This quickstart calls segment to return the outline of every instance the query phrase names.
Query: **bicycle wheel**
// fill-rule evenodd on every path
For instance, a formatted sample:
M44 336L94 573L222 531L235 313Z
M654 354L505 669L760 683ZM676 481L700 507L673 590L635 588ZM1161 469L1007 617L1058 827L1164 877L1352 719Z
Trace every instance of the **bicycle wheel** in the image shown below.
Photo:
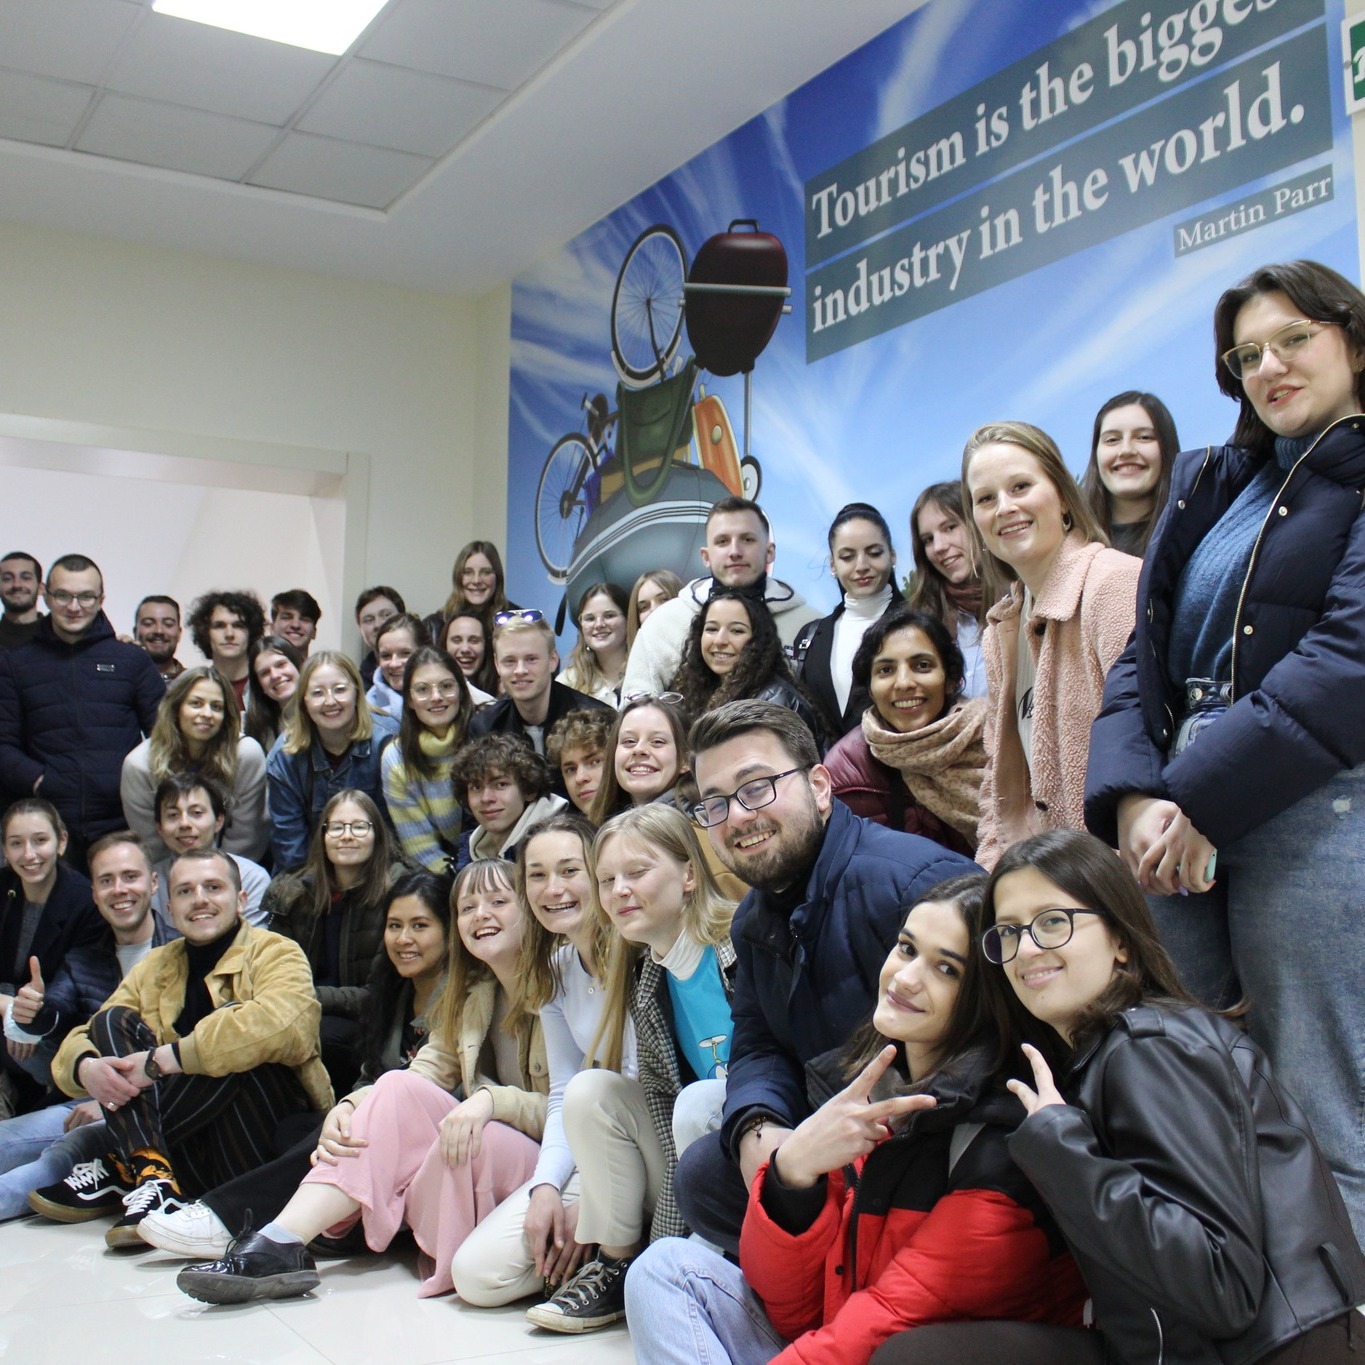
M643 231L626 253L616 281L611 308L612 362L625 385L639 388L664 377L666 367L676 353L681 340L686 259L681 239L673 228L658 224Z
M547 570L556 582L567 579L576 540L588 516L586 484L592 469L591 453L585 441L576 433L561 438L552 449L540 474L535 503L535 532L538 552Z

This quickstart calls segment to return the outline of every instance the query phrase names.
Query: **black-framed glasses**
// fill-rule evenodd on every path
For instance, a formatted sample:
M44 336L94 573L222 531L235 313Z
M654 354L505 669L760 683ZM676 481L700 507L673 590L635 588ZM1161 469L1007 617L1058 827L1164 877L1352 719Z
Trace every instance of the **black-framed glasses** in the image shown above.
M1248 373L1256 373L1263 363L1265 351L1269 350L1281 363L1288 364L1322 328L1339 325L1331 322L1315 322L1304 319L1292 322L1277 330L1264 343L1246 342L1231 348L1220 357L1231 373L1241 381Z
M1002 966L1016 958L1023 935L1028 934L1040 949L1049 950L1065 946L1073 937L1075 916L1082 914L1108 917L1108 911L1069 907L1058 907L1041 911L1027 925L997 924L985 931L981 938L982 949L988 960Z
M495 627L502 627L515 622L529 624L545 621L544 613L537 609L510 609L496 613L493 619Z
M709 797L692 806L689 811L694 821L703 828L718 826L728 819L731 801L737 801L742 809L753 812L771 804L776 800L776 784L780 780L795 773L807 771L811 765L802 765L774 775L752 778L728 795Z
M79 604L82 608L88 609L97 605L102 601L102 594L91 591L73 593L63 590L45 589L48 600L52 605L65 608L74 602Z
M370 834L374 828L374 823L368 820L360 820L328 822L322 826L323 833L325 837L339 838L347 834L357 838L362 838Z

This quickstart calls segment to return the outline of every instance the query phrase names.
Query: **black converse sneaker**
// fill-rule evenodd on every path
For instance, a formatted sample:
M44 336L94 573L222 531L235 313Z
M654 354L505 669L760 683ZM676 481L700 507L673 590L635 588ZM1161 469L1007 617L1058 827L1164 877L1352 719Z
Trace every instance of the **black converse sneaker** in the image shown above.
M123 1198L124 1214L105 1233L106 1245L112 1248L132 1248L145 1249L150 1245L139 1236L138 1225L151 1212L173 1213L185 1203L169 1179L153 1178L145 1181Z
M580 1333L604 1327L625 1318L624 1290L626 1273L634 1258L618 1260L602 1255L598 1259L588 1262L547 1301L528 1310L526 1316L530 1324L549 1330L564 1333Z
M77 1223L92 1220L118 1211L130 1189L107 1157L75 1164L70 1175L61 1182L29 1192L28 1203L33 1211L47 1218L64 1223Z

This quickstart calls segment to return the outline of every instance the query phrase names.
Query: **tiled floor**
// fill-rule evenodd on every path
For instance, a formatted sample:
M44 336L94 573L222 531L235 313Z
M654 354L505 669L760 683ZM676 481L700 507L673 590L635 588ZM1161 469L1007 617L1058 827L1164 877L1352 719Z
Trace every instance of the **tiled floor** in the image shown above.
M212 1308L185 1297L174 1286L175 1273L183 1263L149 1248L145 1253L111 1252L103 1245L104 1222L65 1227L39 1218L0 1224L0 1359L7 1365L66 1365L86 1359L105 1365L197 1365L223 1361L235 1365L437 1365L456 1361L508 1365L631 1365L634 1357L623 1326L579 1337L557 1336L531 1328L524 1320L524 1305L497 1310L470 1309L454 1297L418 1300L412 1254L321 1263L322 1285L312 1296L281 1303Z

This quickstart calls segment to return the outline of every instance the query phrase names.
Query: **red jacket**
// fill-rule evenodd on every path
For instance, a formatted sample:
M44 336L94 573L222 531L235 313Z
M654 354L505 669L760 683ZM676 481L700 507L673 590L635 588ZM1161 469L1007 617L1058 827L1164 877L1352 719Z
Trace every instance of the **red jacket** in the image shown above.
M902 1330L933 1323L1004 1318L1079 1326L1087 1290L1047 1208L1008 1155L1005 1143L1024 1112L1018 1102L1002 1091L977 1101L969 1076L965 1089L934 1086L940 1107L914 1116L911 1124L857 1165L829 1175L818 1214L801 1232L787 1230L804 1222L802 1193L769 1186L767 1165L754 1181L740 1242L740 1264L777 1331L792 1342L776 1359L813 1365L862 1365L884 1341ZM953 1133L959 1124L981 1125L953 1164Z

